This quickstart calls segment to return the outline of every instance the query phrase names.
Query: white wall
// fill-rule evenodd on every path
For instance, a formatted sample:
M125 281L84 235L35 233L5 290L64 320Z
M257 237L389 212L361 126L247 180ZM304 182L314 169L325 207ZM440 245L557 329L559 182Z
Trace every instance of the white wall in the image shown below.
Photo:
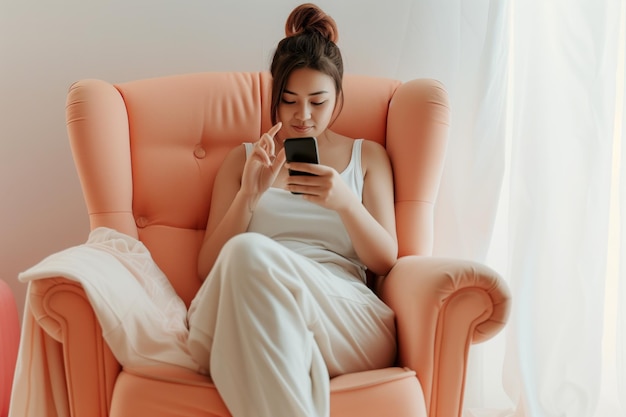
M267 69L275 43L282 38L285 18L300 1L288 0L118 0L93 2L81 0L0 0L0 278L8 282L15 294L21 314L26 287L17 281L17 274L54 252L84 242L88 233L88 221L65 130L65 95L71 82L84 78L99 78L112 82L179 73L218 70L258 71ZM436 19L430 19L418 26L409 25L411 15L419 12L410 0L398 0L391 11L386 2L367 0L322 1L317 3L337 21L347 71L405 79L429 75L429 56L416 57L406 52L437 35ZM407 38L407 32L418 30L430 35ZM416 60L423 62L421 71L414 72Z

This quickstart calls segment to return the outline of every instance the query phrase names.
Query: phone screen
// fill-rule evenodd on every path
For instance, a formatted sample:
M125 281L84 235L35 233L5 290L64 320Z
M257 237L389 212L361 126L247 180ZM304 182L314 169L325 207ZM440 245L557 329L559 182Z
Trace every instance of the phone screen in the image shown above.
M290 138L285 140L284 145L286 158L287 162L302 162L318 164L319 160L317 145L317 141L315 137L305 137L301 138ZM304 172L292 170L288 170L290 175L315 175Z

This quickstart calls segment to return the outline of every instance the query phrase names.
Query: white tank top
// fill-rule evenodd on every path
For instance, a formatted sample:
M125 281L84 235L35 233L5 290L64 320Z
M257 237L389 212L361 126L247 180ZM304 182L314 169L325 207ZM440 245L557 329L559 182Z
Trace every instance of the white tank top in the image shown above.
M248 227L248 231L264 234L290 249L322 264L339 273L336 267L365 282L365 266L358 257L354 249L350 238L338 214L334 211L304 200L301 196L292 194L284 189L270 187L259 200ZM363 174L361 163L361 146L364 139L355 139L353 145L350 163L339 175L362 202ZM253 144L245 143L246 155L250 154Z

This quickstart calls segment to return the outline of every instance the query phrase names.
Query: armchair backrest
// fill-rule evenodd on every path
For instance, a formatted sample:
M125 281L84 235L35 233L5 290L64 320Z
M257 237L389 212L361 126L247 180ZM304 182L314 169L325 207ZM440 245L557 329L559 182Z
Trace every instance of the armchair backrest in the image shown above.
M114 85L100 80L82 80L72 85L67 97L67 126L73 154L89 213L91 229L106 226L139 238L148 248L183 300L188 304L201 284L196 272L197 256L205 231L215 174L228 151L242 142L256 141L271 125L269 114L271 78L268 73L210 72L139 80ZM439 186L445 153L449 120L447 94L439 82L425 79L402 83L391 79L346 75L344 81L345 104L332 129L349 137L370 139L385 145L393 165L398 235L400 255L428 255L432 252L433 234L433 207Z

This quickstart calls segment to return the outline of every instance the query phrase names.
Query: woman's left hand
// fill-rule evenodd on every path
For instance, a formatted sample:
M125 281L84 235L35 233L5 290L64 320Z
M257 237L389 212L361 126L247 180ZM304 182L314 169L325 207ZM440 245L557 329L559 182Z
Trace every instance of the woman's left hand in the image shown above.
M346 210L352 206L355 202L360 204L360 201L356 201L357 197L343 180L338 172L334 169L324 165L296 162L285 164L285 169L300 171L309 173L314 175L290 175L287 180L286 190L291 192L300 193L305 200L315 203L325 208L339 212Z

